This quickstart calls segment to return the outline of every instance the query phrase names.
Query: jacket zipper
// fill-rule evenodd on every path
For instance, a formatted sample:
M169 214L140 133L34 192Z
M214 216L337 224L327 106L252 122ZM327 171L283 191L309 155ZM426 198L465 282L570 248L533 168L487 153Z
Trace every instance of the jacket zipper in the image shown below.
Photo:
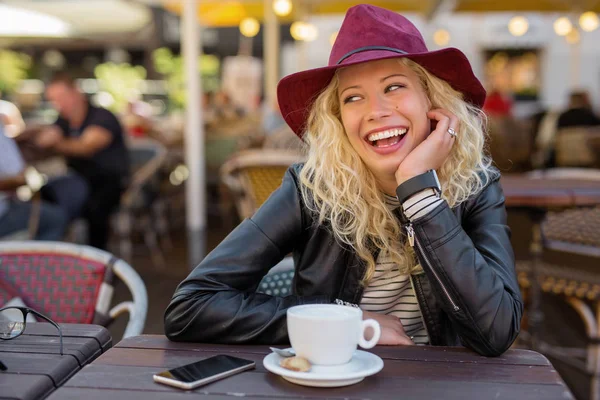
M409 275L409 280L414 293L416 298L417 298L417 304L420 312L421 320L423 324L423 326L427 334L428 338L428 342L431 343L431 337L428 330L427 325L424 318L419 298L414 284L413 277L412 275Z
M410 246L414 248L415 244L419 253L436 279L442 290L451 304L455 313L461 310L452 299L448 291L439 277L435 269L434 269L421 245L421 243L417 240L412 223L410 223L405 226L407 233Z

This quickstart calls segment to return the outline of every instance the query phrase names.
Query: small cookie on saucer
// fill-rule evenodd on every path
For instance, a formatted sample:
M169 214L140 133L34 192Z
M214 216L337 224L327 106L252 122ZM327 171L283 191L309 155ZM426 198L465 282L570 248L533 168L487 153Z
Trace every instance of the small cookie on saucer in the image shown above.
M295 356L293 357L285 358L280 361L280 366L287 369L294 371L301 372L306 372L310 370L311 366L310 362L306 359L302 357Z

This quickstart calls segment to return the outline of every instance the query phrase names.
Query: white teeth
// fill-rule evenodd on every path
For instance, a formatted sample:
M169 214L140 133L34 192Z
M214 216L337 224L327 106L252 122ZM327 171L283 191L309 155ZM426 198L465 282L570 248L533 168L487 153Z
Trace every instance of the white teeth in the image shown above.
M385 131L374 133L368 136L368 140L372 142L383 139L390 138L395 136L404 135L407 131L407 129L391 129Z

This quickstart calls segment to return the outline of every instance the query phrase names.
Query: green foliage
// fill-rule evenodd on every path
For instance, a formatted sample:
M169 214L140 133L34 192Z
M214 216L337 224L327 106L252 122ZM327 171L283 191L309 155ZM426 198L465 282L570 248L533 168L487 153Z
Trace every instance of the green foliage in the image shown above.
M112 62L108 62L95 66L94 73L99 82L101 89L111 94L115 102L108 108L112 111L118 113L122 112L126 109L128 101L140 95L143 83L146 77L146 71L144 67L140 66L132 66L128 63L118 64Z
M7 93L11 92L17 88L20 82L28 76L28 72L27 72L31 65L31 58L25 54L20 53L9 50L4 50L0 49L0 91Z
M183 57L174 55L169 48L159 48L153 52L152 57L156 71L166 76L168 95L172 107L178 109L185 108L186 97L186 90L184 72ZM215 55L202 55L199 59L199 72L201 73L203 90L206 92L216 92L219 88L219 77L220 61Z

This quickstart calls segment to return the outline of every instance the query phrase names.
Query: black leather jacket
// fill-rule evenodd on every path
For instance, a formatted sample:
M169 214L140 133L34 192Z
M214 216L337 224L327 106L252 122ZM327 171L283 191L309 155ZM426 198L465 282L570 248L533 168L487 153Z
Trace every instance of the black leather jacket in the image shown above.
M300 193L299 173L302 165L294 165L287 172L280 188L276 190L252 218L245 220L226 237L190 274L178 287L165 314L165 334L172 340L223 343L243 343L270 344L287 342L286 309L295 305L310 303L328 303L338 300L355 304L360 303L363 290L361 282L366 266L352 250L338 243L326 226L317 224L311 212L304 206ZM411 278L431 345L464 345L483 355L492 356L499 355L509 348L519 332L523 307L514 267L514 260L502 191L497 177L479 193L452 210L445 202L412 223L417 253L424 272ZM292 251L296 271L293 283L293 296L275 297L255 292L260 281L270 268Z

